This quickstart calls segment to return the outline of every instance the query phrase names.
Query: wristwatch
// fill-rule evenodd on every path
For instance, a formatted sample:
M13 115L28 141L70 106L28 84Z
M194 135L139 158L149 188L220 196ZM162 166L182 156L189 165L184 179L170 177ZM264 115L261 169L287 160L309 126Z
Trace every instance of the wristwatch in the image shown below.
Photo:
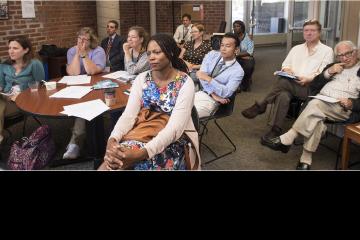
M85 55L80 55L80 58L85 58L86 57L86 53Z

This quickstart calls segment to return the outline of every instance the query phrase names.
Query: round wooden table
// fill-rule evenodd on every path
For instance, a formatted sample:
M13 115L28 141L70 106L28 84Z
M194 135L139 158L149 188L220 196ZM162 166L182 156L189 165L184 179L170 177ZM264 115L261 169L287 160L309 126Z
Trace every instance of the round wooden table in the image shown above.
M53 117L57 118L62 117L69 117L60 113L64 110L64 106L88 101L98 99L100 99L105 102L104 99L104 89L97 90L93 90L89 93L80 99L51 98L49 96L62 89L68 86L64 84L57 83L57 86L55 90L46 90L45 86L41 85L37 91L31 92L30 89L26 89L18 95L15 101L18 108L24 112L29 115L40 117ZM128 100L128 95L124 94L124 90L128 89L132 86L130 84L126 84L112 80L120 85L116 90L116 97L117 101L115 105L111 106L110 110L117 110L125 108L126 104ZM98 75L92 76L90 84L78 85L81 86L91 86L100 81L105 79L102 75ZM60 78L49 80L52 81L56 81L60 80Z

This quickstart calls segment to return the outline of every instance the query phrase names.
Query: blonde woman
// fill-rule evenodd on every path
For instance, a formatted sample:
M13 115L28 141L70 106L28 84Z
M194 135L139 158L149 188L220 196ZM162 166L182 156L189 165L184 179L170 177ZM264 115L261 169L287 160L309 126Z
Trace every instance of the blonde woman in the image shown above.
M188 67L190 72L190 75L196 85L199 85L199 82L196 76L196 73L200 68L205 55L211 51L211 45L209 41L203 40L203 36L205 31L204 25L195 23L197 24L193 24L191 30L192 40L185 43L180 54L180 58L184 60Z
M74 76L82 74L94 75L102 72L105 67L106 63L106 57L105 52L102 47L98 46L98 40L92 28L86 27L82 27L78 33L77 40L77 45L69 49L67 53L67 71L68 75ZM80 146L83 142L85 134L85 119L76 118L74 124L72 131L72 136L66 151L63 156L64 159L75 159L79 157L80 153Z
M93 75L102 72L105 67L106 61L106 56L104 50L98 44L98 40L92 28L85 27L80 29L78 33L77 40L77 45L69 49L67 53L67 62L68 64L66 69L68 74L73 76L83 74Z

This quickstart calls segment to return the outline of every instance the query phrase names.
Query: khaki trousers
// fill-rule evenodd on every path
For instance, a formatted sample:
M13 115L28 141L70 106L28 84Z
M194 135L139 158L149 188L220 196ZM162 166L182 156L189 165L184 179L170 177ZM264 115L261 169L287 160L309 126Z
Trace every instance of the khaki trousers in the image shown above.
M5 111L7 103L8 102L0 97L0 143L2 142L3 138L2 132L3 132L4 125Z
M198 113L199 117L199 118L206 117L210 116L212 113L216 111L219 105L219 103L206 93L202 91L199 91L195 93L194 104Z
M326 126L323 122L327 119L333 121L344 121L348 119L352 111L347 111L342 108L338 103L329 103L316 99L312 99L303 111L295 122L292 128L300 134L304 136L304 149L310 152L315 152L320 142L322 136L326 131Z
M74 124L72 131L72 136L70 141L69 144L75 144L79 146L81 148L84 142L86 130L86 123L84 119L80 118L76 118Z
M3 139L3 135L2 135L4 128L4 122L5 116L18 112L19 112L19 110L16 105L15 102L9 100L5 97L4 96L0 96L0 143L1 143Z

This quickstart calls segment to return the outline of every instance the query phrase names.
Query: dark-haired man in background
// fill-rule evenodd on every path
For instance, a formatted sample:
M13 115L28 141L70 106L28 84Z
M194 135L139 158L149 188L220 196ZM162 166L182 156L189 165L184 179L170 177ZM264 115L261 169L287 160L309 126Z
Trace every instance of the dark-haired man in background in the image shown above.
M107 24L107 28L106 28L108 36L108 37L102 40L101 45L101 46L104 50L106 54L106 63L107 71L111 71L111 72L115 71L124 70L124 56L123 47L122 47L125 42L125 39L118 35L116 32L117 31L119 26L118 22L114 20L110 20Z

